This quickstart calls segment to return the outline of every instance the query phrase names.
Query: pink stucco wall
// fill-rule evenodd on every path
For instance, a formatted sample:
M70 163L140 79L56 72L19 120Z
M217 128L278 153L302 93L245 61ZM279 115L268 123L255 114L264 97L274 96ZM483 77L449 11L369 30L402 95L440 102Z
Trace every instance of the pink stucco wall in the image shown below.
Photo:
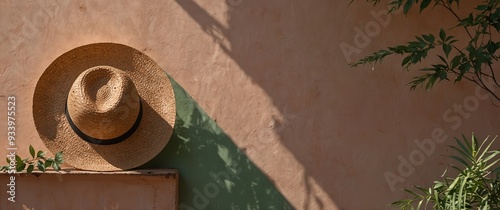
M452 17L441 11L434 13L427 11L422 17L413 13L407 18L401 14L389 17L382 15L384 7L373 8L370 4L359 1L348 7L348 1L315 0L311 1L260 0L194 1L189 0L167 1L131 1L51 0L30 2L8 1L0 4L0 108L0 116L6 116L7 97L14 94L17 98L17 144L21 154L26 155L30 144L40 149L45 149L34 127L31 111L33 90L41 73L56 57L77 46L95 42L116 42L126 44L144 52L158 62L200 105L231 137L236 145L265 173L293 206L298 209L383 209L385 204L400 198L405 194L398 189L414 185L426 185L441 175L447 159L440 154L449 152L444 145L452 143L452 137L473 132L482 137L499 134L500 111L471 84L443 82L429 92L420 89L410 92L407 84L416 73L401 71L401 57L386 58L385 64L355 68L348 67L348 62L381 48L407 41L418 33L437 33L440 24L453 23ZM353 55L347 56L341 47L349 45L355 47ZM386 179L387 173L402 177L391 185ZM6 132L0 132L1 148L6 147ZM422 142L435 146L435 150L420 149ZM358 40L358 32L370 30L364 40ZM0 121L0 130L6 130L6 119ZM8 151L0 151L2 156ZM405 170L397 170L407 165Z

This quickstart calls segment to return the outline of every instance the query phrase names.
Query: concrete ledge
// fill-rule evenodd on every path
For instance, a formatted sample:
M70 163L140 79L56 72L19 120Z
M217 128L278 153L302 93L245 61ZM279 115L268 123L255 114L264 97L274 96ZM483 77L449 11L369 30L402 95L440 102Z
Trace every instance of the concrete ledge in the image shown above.
M70 168L64 168L59 171L49 170L48 169L45 173L40 171L34 171L31 173L35 175L50 174L83 174L94 175L98 174L107 175L112 175L116 174L125 175L123 174L132 175L145 175L156 176L154 175L165 176L175 178L177 177L178 171L177 169L160 169L144 170L140 170L118 171L87 171ZM23 175L27 175L27 174L23 172L24 173L18 173L16 174ZM0 172L0 174L6 174L8 173L2 172Z
M0 173L0 209L122 209L177 209L178 203L178 171L174 169L123 171L104 172L94 171L84 171L64 169L58 172L50 171L43 173L39 171L35 171L30 175L23 173L16 174Z

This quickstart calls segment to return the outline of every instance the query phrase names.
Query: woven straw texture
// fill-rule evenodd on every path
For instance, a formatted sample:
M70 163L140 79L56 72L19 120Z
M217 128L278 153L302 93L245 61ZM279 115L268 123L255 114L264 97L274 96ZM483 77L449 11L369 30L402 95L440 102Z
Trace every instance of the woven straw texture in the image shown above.
M132 80L127 76L125 72L109 66L98 66L84 71L76 80L73 84L70 90L67 101L67 108L73 122L83 133L94 138L101 139L110 139L115 138L127 132L131 128L138 118L140 107L140 99Z
M175 99L172 86L166 74L156 62L141 52L125 45L113 43L97 43L78 47L60 56L49 65L40 78L36 86L33 99L33 115L35 125L40 137L49 150L54 153L62 151L65 158L65 162L77 168L86 170L107 171L124 170L138 167L155 157L165 146L171 137L176 115L175 104ZM89 143L82 139L72 130L65 116L65 106L71 90L74 82L85 71L100 66L107 66L121 70L130 78L142 102L143 114L139 127L132 135L120 143L109 145L100 145ZM108 136L113 136L114 131L106 132L102 127L120 123L114 116L90 121L78 121L78 127L82 127L88 131L92 130L98 135L103 133ZM134 97L134 91L125 80L124 93L128 95L124 100ZM130 115L135 116L136 109L132 106L123 113L130 111ZM126 115L132 122L128 122L128 127L137 118ZM79 110L84 111L85 107L72 109ZM106 97L109 93L99 94ZM92 100L108 100L95 98ZM117 82L111 79L110 83ZM88 88L91 93L92 88Z

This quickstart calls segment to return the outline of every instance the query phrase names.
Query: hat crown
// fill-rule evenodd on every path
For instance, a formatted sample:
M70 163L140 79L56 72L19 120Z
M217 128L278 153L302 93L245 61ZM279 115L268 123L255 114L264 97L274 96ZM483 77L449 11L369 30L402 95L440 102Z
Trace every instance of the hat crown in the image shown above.
M67 101L67 111L74 124L80 131L86 135L96 139L106 140L118 137L126 133L133 127L140 112L140 99L138 93L134 84L124 71L110 66L97 66L86 70L80 74L74 82L70 90Z

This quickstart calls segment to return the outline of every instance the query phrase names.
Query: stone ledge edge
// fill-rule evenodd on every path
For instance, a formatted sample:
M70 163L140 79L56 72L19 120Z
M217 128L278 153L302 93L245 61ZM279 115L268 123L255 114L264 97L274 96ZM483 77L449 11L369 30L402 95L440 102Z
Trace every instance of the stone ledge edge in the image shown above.
M48 170L46 172L38 171L33 171L32 174L35 175L50 174L73 175L136 175L157 176L165 176L168 178L177 178L179 173L177 169L150 169L138 170L116 171L89 171L74 169L61 169L60 171ZM5 172L0 172L0 175L27 175L27 172L22 172L13 174L9 174Z

